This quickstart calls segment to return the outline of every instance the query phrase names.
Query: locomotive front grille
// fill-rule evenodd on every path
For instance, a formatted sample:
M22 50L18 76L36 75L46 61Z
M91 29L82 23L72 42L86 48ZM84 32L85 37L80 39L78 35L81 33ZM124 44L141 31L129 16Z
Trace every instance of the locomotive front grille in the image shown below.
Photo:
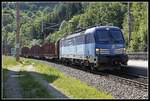
M100 54L110 54L110 50L108 49L100 49Z
M120 49L115 49L114 52L114 54L124 54L125 53L125 49L123 48L118 48Z

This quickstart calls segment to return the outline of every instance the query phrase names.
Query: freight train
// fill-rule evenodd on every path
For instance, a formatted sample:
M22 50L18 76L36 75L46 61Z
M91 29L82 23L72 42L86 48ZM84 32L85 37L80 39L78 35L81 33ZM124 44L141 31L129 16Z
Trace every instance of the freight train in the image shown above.
M24 47L22 49L22 56L27 57L45 58L50 59L61 61L62 63L73 64L77 64L85 67L89 67L92 70L102 69L102 65L109 65L118 67L121 65L127 65L128 57L125 50L125 42L122 31L121 30L119 27L111 26L98 26L90 28L89 28L73 34L71 35L66 36L62 38L55 43L47 43L41 46L36 45L30 48Z

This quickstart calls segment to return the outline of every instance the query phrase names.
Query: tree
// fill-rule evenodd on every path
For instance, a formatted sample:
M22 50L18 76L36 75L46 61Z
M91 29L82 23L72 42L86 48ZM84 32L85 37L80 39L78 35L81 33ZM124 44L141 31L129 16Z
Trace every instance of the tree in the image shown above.
M128 50L131 51L146 51L147 49L147 44L148 46L147 42L148 28L148 23L147 19L148 17L147 13L148 9L147 8L147 4L146 2L142 3L134 2L133 4L132 2L131 8L132 14L131 12L132 18L132 26L131 41L130 45L128 45ZM127 27L128 27L127 21L127 17L126 15L124 19L123 26L124 30L126 39L127 39L128 31Z

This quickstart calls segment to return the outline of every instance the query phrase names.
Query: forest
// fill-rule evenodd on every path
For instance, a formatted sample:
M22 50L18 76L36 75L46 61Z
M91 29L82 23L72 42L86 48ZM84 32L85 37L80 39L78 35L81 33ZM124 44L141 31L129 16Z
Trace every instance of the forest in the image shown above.
M147 51L148 49L148 3L146 2L130 2L131 16L131 39L129 44L128 37L128 2L49 2L45 3L39 2L21 2L20 4L19 2L20 10L20 39L21 47L30 47L33 45L41 45L46 42L55 42L66 35L73 34L73 32L79 29L83 29L90 26L99 25L109 25L116 26L121 28L124 34L125 40L126 40L127 52L139 52ZM2 13L2 23L1 27L2 35L2 44L3 48L10 49L15 47L16 43L16 3L14 2L3 2L1 7Z

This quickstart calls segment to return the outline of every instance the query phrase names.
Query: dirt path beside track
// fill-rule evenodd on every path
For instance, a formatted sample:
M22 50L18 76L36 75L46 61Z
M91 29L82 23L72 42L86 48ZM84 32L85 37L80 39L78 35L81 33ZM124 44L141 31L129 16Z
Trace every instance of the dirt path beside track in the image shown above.
M18 74L20 69L17 67L15 68L12 69L14 70L8 70L7 75L6 73L7 78L5 82L4 81L3 85L5 92L5 97L8 98L13 98L17 99L18 98L22 98L22 89L18 81Z
M3 98L6 99L22 99L24 98L23 95L24 92L20 84L19 85L19 80L20 78L18 77L25 76L20 74L19 75L19 71L20 71L22 67L20 66L16 66L12 68L9 68L6 73L8 74L6 74L6 78L7 79L3 80L3 87L4 91L3 94L4 94ZM24 67L24 71L28 72L34 79L40 83L40 85L44 87L46 91L47 90L53 97L54 98L69 98L66 96L61 92L53 85L51 84L47 81L42 78L40 74L39 76L35 71L33 66L31 65L27 65L29 66Z

